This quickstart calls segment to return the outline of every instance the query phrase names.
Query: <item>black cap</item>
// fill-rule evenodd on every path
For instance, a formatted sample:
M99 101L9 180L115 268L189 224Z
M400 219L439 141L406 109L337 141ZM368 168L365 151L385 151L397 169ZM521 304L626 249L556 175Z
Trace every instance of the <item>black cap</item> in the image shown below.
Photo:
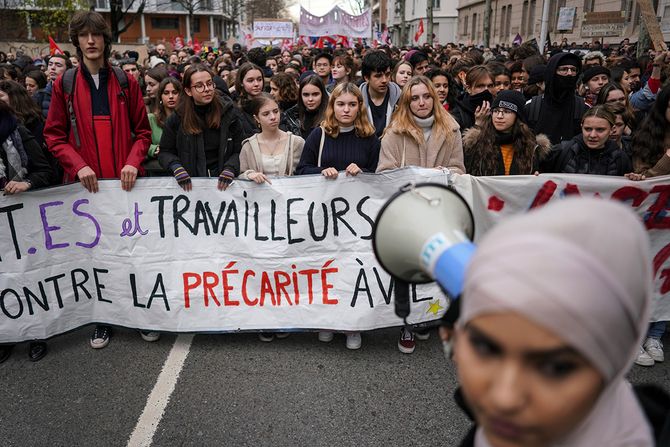
M525 122L526 122L525 104L526 100L522 93L512 90L504 90L499 92L493 101L491 109L502 108L510 110L516 113L518 118Z
M595 65L590 67L583 72L582 77L582 83L586 83L594 77L603 74L607 75L609 79L611 76L610 70L605 67L599 65Z

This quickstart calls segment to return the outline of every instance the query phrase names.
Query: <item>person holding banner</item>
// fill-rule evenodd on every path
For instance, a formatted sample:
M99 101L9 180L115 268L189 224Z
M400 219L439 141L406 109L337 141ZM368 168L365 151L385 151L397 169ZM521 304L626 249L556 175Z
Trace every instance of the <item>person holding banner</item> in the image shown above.
M376 173L407 166L416 166L428 168L447 168L457 173L465 173L462 142L458 124L450 114L445 110L431 81L426 76L415 76L403 88L397 107L391 119L391 123L386 129L381 141L381 151ZM410 354L415 350L415 333L407 328L402 328L398 345L400 352ZM422 340L427 340L430 334L426 331L416 332L416 337Z
M151 131L140 87L136 80L108 62L111 52L112 33L103 16L95 11L78 11L72 18L69 28L70 39L82 61L79 67L70 72L66 71L53 85L53 95L44 132L45 142L64 170L64 182L78 180L87 191L94 193L98 192L100 178L120 179L121 187L124 191L131 191L138 176L144 173L141 165L146 157L151 140ZM89 342L92 348L99 349L108 346L112 332L111 326L98 324Z
M540 171L544 173L563 173L622 176L631 172L632 166L629 156L610 138L616 124L616 118L612 112L602 105L597 105L590 109L584 114L582 124L582 133L576 136L572 140L566 141L554 146L552 150L542 162Z
M540 170L540 162L551 150L551 143L547 137L542 134L535 136L525 122L525 99L522 93L514 90L503 90L498 93L493 102L491 114L481 128L471 128L465 131L463 138L463 147L466 171L471 175L482 176L509 175L532 175Z
M329 99L324 119L320 127L314 130L307 139L296 171L298 175L319 174L332 181L338 178L340 171L345 171L347 176L355 176L362 172L374 172L378 162L380 144L375 134L375 130L368 118L364 101L360 90L354 83L342 83L334 89ZM346 345L348 349L359 349L362 344L361 334L357 332L346 333ZM333 332L319 332L319 341L330 342L333 338Z
M655 445L651 420L666 424L668 394L656 386L633 387L626 379L639 345L644 338L651 308L652 278L648 236L638 217L628 208L614 201L589 198L569 198L503 221L487 233L479 244L465 275L460 315L451 341L460 389L456 393L456 401L476 423L460 446L567 446L650 447ZM647 418L645 411L652 406L656 419ZM441 331L444 341L449 332Z
M190 191L192 187L191 177L218 177L218 190L226 190L240 171L239 157L243 132L239 117L231 100L217 92L214 82L214 73L205 64L196 64L189 67L184 74L183 87L184 94L181 98L177 113L172 114L168 119L161 138L158 159L161 166L173 174L178 184L186 191Z
M49 186L52 182L54 175L52 168L46 158L41 147L33 136L18 120L11 107L7 102L0 100L0 189L7 195L16 195L31 189ZM47 344L42 341L32 341L29 346L29 359L35 362L40 360L47 354ZM0 363L6 360L11 353L13 345L0 346Z

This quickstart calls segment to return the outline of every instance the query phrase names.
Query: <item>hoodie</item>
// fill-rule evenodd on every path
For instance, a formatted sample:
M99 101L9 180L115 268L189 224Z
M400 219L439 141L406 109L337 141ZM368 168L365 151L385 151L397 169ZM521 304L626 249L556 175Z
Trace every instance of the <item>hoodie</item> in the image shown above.
M393 82L389 82L388 87L388 103L384 128L390 123L391 116L400 97L401 91L400 87ZM368 118L370 123L374 123L371 110L368 104L371 102L368 92L368 83L364 81L360 86L364 102L366 106ZM384 129L376 129L376 133L379 137Z

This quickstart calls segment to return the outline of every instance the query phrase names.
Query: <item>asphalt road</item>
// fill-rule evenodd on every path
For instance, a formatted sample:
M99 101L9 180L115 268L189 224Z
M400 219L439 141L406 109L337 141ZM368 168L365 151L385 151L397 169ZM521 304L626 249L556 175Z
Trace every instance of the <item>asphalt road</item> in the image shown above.
M457 445L470 425L450 397L456 385L453 365L444 360L440 345L435 334L427 342L419 342L413 355L402 355L396 348L398 329L386 329L363 334L363 349L352 351L345 349L343 336L339 335L329 344L320 343L315 334L293 334L288 338L268 343L261 343L255 334L211 335L195 336L173 392L153 436L152 446L304 446ZM118 329L108 348L97 350L88 348L88 337L92 329L88 327L53 339L49 343L50 353L39 363L30 363L27 358L27 344L18 345L9 360L0 366L0 446L126 446L133 433L175 340L176 335L165 335L156 343L145 343L135 331ZM633 382L659 383L670 391L670 361L651 368L634 367L630 377Z

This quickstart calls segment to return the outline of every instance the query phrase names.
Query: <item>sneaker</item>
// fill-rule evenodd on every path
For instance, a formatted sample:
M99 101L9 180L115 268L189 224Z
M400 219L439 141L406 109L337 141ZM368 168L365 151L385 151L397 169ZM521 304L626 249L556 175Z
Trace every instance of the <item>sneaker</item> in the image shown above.
M639 352L635 360L635 364L642 366L652 366L655 364L654 360L647 352L643 347L640 347Z
M106 347L109 343L111 337L112 331L111 326L101 325L97 325L93 334L91 337L90 342L91 347L95 349L100 349Z
M347 349L354 350L360 349L362 345L362 338L360 332L352 332L354 333L350 333L346 334L346 345Z
M417 340L424 341L428 340L430 338L430 334L429 329L422 329L422 330L414 332L414 335Z
M662 342L658 339L654 338L647 338L644 343L643 346L644 349L652 359L656 362L664 362L664 355L663 346Z
M142 339L148 342L155 342L159 340L161 335L159 332L149 331L140 331L140 332Z
M333 332L329 331L320 331L318 334L318 340L321 342L327 343L333 340L334 335Z
M274 340L275 336L275 334L270 332L262 332L260 333L259 334L259 340L263 342L271 342Z
M406 328L402 328L401 331L400 338L398 342L398 348L400 352L406 354L410 354L414 352L415 348L415 334L411 331Z

